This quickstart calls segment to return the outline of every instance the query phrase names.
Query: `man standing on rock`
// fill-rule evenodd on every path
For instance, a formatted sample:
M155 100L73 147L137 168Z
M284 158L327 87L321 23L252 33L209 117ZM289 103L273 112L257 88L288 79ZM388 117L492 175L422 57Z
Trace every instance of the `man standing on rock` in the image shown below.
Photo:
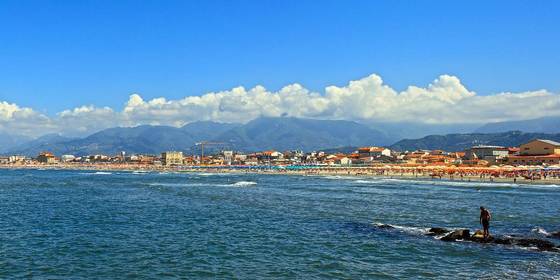
M489 231L489 224L491 217L491 215L489 211L483 207L481 205L480 210L480 224L482 224L483 228L483 233L484 239L486 239L490 236Z

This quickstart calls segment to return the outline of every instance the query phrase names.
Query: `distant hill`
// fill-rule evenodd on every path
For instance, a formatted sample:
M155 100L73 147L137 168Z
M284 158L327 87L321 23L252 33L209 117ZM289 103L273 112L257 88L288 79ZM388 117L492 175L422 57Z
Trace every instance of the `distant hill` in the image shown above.
M199 149L195 143L203 141L220 142L224 143L217 146L208 146L207 151L224 148L249 152L269 149L284 150L300 149L306 151L335 147L370 145L386 145L391 142L381 133L364 125L349 121L317 120L290 118L258 118L246 124L236 124L209 122L195 122L179 128L167 126L152 126L146 125L135 127L121 127L106 129L81 139L70 139L53 135L43 137L12 149L10 153L35 156L42 151L50 151L58 155L67 154L81 155L96 154L118 154L121 150L130 153L157 154L163 151L170 150L177 150L192 153L198 153Z
M257 151L271 149L282 150L291 150L295 149L309 151L335 147L371 145L387 145L390 141L384 134L367 126L352 121L330 120L318 120L294 118L258 118L246 124L230 130L219 136L215 140L228 143L236 150Z
M475 130L476 133L492 133L512 131L534 132L543 133L560 133L560 117L545 117L541 118L527 120L517 121L511 121L491 123L486 124L482 126Z
M427 150L440 149L448 151L462 151L475 145L496 145L509 147L518 146L531 140L536 138L560 141L560 133L556 134L536 133L526 133L519 131L509 131L511 132L491 133L476 133L458 134L436 135L432 135L417 139L405 139L397 142L390 147L398 151L426 149Z
M158 154L167 150L177 150L186 151L194 149L195 143L210 139L228 130L238 126L237 124L206 122L195 122L179 128L167 126L155 126L145 125L134 127L120 127L107 129L103 130L81 139L70 139L62 137L55 139L51 136L47 137L42 137L11 150L12 154L21 154L31 156L35 156L41 151L50 151L58 155L67 154L83 155L94 154L117 154L122 151L129 153ZM47 139L51 141L44 141Z
M235 128L242 126L241 124L233 123L221 123L209 121L200 121L196 122L190 123L180 129L192 136L194 140L199 141L207 140L211 140L228 131Z
M18 145L11 148L10 150L12 154L36 155L43 151L47 150L53 146L59 143L70 141L76 139L76 138L65 137L58 134L48 134L37 138L23 143L19 143Z
M0 132L0 153L4 153L15 148L16 147L31 140L32 140L32 138L24 136L16 135L9 134L4 132Z
M400 122L396 123L386 122L379 122L373 121L373 122L364 123L372 128L382 132L388 138L392 140L391 143L404 139L411 139L424 137L430 135L439 135L455 133L471 133L483 124L429 124L417 122Z

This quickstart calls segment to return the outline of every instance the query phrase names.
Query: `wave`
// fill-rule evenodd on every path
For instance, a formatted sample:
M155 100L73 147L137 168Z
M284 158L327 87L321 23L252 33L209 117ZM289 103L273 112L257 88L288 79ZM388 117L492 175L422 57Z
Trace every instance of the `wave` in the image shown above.
M199 176L231 176L235 174L229 173L219 173L203 172L195 172L194 174L198 175Z
M357 180L355 181L354 182L354 183L363 184L379 184L384 182L381 180Z
M114 174L110 172L105 172L100 171L96 172L87 172L79 173L82 175L110 175Z
M376 223L374 223L372 224L378 227L389 226L400 231L405 232L411 234L417 234L424 235L428 233L430 228L415 227L409 226L402 226L390 224Z
M357 178L354 176L341 176L337 175L335 176L332 175L328 176L320 176L320 177L331 180L354 180Z
M175 187L206 187L204 186L211 187L245 187L257 185L257 183L256 182L248 181L240 181L234 183L228 184L224 184L202 183L152 183L147 185L154 186Z
M242 181L238 182L235 182L237 183L226 185L228 186L243 187L257 185L257 183L256 182L248 181Z
M365 184L368 183L379 183L383 182L388 183L402 183L420 185L435 185L440 186L463 187L472 187L476 188L483 187L514 188L535 189L543 188L547 189L552 188L560 188L560 185L552 184L522 184L503 182L493 182L461 181L437 180L433 180L425 179L427 180L409 179L381 178L373 178L369 180L357 180L353 182Z
M195 183L150 183L149 186L153 186L172 187L184 187L201 186L210 186L213 184Z
M531 232L542 235L546 236L550 236L550 233L546 231L546 230L542 228L537 226L538 227L534 227L531 231Z

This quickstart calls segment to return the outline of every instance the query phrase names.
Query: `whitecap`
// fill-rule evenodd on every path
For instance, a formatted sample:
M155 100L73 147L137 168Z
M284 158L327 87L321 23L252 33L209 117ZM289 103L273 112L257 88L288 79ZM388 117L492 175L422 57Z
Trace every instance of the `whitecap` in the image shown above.
M533 228L531 231L531 232L543 235L548 236L551 234L546 231L546 230L542 228L537 226L538 227Z
M174 187L203 187L205 187L203 186L212 187L245 187L257 185L257 183L256 182L248 181L241 181L235 183L229 184L225 184L203 183L151 183L147 185L152 186Z
M423 235L428 233L429 229L430 228L426 228L407 226L402 226L390 224L377 223L373 223L374 225L378 227L385 226L389 226L395 229L411 234L421 234Z
M356 177L348 176L340 176L338 175L334 176L330 175L332 176L322 176L323 178L333 180L352 180L356 179Z
M110 172L105 172L100 171L96 172L87 172L79 173L82 175L110 175L114 174Z
M354 183L361 184L378 184L383 182L379 180L357 180L355 181L354 182Z
M239 187L243 187L257 185L257 183L256 182L248 181L239 181L241 182L237 182L230 185L229 186Z

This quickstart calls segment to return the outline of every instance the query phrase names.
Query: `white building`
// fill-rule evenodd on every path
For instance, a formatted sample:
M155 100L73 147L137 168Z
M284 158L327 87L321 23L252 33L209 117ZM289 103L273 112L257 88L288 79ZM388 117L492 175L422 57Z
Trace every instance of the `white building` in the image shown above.
M64 162L70 162L75 160L77 158L73 155L62 155L61 157L61 161Z

